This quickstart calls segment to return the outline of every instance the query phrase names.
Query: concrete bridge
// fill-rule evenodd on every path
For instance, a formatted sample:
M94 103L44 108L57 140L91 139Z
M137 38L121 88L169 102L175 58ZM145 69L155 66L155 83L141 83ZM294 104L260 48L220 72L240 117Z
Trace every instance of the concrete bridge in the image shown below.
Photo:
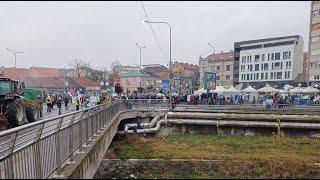
M8 130L0 133L0 179L11 178L92 178L96 171L115 135L117 133L120 122L124 120L138 117L155 117L152 122L145 123L150 127L157 125L152 129L143 129L138 131L138 133L145 133L157 131L162 124L170 122L174 124L197 124L210 126L224 123L225 125L236 126L257 126L257 124L273 127L281 126L276 120L286 121L282 126L308 128L320 130L320 116L311 113L310 107L304 108L310 110L310 116L300 115L281 114L265 116L267 112L261 109L253 109L242 115L225 113L217 113L217 107L204 107L198 106L198 108L190 106L183 110L188 112L167 112L169 106L168 102L153 100L135 100L129 103L126 101L116 101L107 105L97 106L71 113L39 121L19 127ZM221 108L238 111L242 107L238 106ZM205 110L214 112L201 112L195 113L196 109ZM311 112L317 112L320 108L315 108ZM263 122L257 123L251 121L261 121ZM252 114L253 111L260 113ZM133 130L126 129L130 132Z

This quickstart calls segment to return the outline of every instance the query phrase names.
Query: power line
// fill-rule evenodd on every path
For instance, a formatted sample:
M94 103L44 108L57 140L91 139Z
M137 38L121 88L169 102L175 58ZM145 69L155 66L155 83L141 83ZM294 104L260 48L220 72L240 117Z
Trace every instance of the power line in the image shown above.
M166 57L166 55L161 47L156 35L152 26L151 23L148 23L150 27L156 42L158 46L164 57ZM148 15L142 2L141 0L140 3L141 1L141 5L143 9L145 15L148 21L150 21Z

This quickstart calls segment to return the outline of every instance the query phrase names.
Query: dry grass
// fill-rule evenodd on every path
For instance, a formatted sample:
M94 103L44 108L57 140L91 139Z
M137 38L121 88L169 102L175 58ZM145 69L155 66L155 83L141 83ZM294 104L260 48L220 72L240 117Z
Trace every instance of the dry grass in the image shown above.
M273 179L282 178L320 178L320 169L311 164L316 162L320 162L320 139L303 138L297 139L284 138L262 137L252 136L248 137L238 136L228 136L224 137L204 135L171 135L165 139L161 138L156 138L142 141L138 135L133 135L118 141L113 142L111 146L118 158L125 159L135 158L140 159L162 158L163 159L200 159L225 160L215 166L215 170L210 169L206 170L202 165L195 162L181 163L177 166L169 163L163 167L146 167L142 170L131 169L129 173L137 173L139 178L181 178L185 179L194 178L269 178ZM188 171L183 170L183 167L187 167Z
M310 162L320 162L320 140L316 139L305 138L297 139L264 137L250 136L252 137L234 136L228 136L224 137L204 135L171 135L165 139L159 138L152 139L148 141L142 141L137 134L133 136L128 136L126 139L112 143L112 148L114 148L117 154L118 158L124 159L133 158L160 158L169 159L173 158L178 159L201 159L224 160L242 161L265 160L283 161L288 160Z

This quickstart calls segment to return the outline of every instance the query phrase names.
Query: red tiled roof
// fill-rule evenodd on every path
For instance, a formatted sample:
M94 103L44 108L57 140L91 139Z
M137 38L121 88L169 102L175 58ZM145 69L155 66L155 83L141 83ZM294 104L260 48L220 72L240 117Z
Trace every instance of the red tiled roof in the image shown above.
M29 88L63 88L65 85L65 79L62 77L26 77L20 80L24 81L26 87Z
M21 80L26 77L59 77L59 69L53 68L35 67L31 67L30 69L18 68L3 68L3 73L4 77L8 77L13 78L20 80Z
M206 57L205 60L214 60L212 61L217 60L229 60L234 58L234 52L232 51L228 51L230 52L223 52L215 54L212 54Z
M100 82L98 81L92 81L89 79L85 77L72 77L73 80L81 86L84 87L100 87Z

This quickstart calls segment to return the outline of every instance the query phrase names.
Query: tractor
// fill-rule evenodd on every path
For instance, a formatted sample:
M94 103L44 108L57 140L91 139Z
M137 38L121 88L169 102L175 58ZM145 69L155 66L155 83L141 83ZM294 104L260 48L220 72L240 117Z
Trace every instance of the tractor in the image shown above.
M27 122L33 122L39 120L42 115L42 101L39 97L41 96L41 91L37 90L27 89L26 88L28 96L26 99L24 96L25 92L25 87L24 83L14 79L10 78L0 77L0 124L6 126L6 128L11 128L19 126L24 124ZM36 92L38 95L35 96Z

